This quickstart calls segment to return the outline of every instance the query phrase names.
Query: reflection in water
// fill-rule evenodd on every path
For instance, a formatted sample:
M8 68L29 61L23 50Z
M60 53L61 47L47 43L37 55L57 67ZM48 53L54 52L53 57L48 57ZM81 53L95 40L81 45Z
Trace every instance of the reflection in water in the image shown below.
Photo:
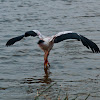
M49 76L51 73L48 68L43 70L45 71L45 74L43 77L43 78L36 79L34 78L26 78L23 80L24 81L20 83L26 83L30 84L35 83L44 83L49 84L54 81L51 80L51 78L49 78Z
M45 70L44 68L45 74L43 79L44 83L49 84L54 81L51 80L51 78L49 78L49 76L51 73L48 68L45 68Z

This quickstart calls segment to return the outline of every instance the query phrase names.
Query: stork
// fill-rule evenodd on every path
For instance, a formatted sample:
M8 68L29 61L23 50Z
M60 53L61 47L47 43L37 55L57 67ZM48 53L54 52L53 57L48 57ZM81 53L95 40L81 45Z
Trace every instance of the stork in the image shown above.
M31 36L36 37L40 38L39 39L38 43L37 43L39 46L44 52L44 69L50 66L50 63L48 61L48 57L50 52L54 45L55 44L60 42L64 40L71 39L75 39L82 42L82 44L88 48L88 49L90 48L94 54L95 52L98 53L100 52L100 51L99 47L92 41L82 35L76 33L72 31L66 31L60 32L57 34L50 37L45 36L41 34L38 30L31 30L33 31L28 31L24 33L26 34L16 37L12 38L9 40L8 41L6 44L6 46L9 46L14 44L14 43L19 41L25 37Z

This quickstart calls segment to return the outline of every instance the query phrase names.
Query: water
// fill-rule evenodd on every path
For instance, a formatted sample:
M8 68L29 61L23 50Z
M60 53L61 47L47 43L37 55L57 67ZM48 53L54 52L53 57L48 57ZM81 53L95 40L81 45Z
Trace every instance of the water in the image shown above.
M83 100L90 93L88 100L100 100L100 54L93 53L85 47L79 41L73 40L64 41L60 43L55 45L49 56L49 61L51 65L50 70L51 73L49 75L45 75L43 68L43 52L39 48L37 44L37 38L30 37L23 40L10 47L5 46L7 40L13 37L21 35L30 30L37 29L43 34L49 36L53 35L61 31L74 31L78 33L87 37L92 40L100 47L100 1L98 0L60 0L30 0L0 0L0 52L0 100L34 100L34 98L37 94L37 88L39 92L45 89L51 84L55 82L57 83L42 96L39 98L43 99L47 98L47 100L52 98L52 100L56 98L59 91L61 88L60 98L64 98L66 93L68 93L70 99L75 98L78 94L78 100Z

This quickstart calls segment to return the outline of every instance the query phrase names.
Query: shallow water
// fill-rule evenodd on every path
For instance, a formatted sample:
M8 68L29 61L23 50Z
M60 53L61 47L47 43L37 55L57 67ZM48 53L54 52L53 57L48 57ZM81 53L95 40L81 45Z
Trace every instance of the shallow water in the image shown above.
M73 40L64 41L60 43L55 45L49 56L49 61L51 65L50 70L51 74L45 75L43 67L43 52L39 48L37 44L37 39L32 37L26 38L21 41L10 47L5 46L7 40L13 37L24 34L25 32L30 30L37 29L43 34L48 36L53 35L61 31L74 31L87 37L92 40L100 47L100 1L98 0L60 0L30 0L0 0L0 41L1 39L0 48L0 100L34 100L34 98L37 94L37 88L40 92L56 81L56 84L39 98L43 99L47 99L52 98L52 100L56 98L59 91L61 88L60 98L64 98L66 93L68 93L69 98L75 98L78 94L78 100L83 100L90 93L88 100L100 100L100 54L93 53L85 47L79 41Z

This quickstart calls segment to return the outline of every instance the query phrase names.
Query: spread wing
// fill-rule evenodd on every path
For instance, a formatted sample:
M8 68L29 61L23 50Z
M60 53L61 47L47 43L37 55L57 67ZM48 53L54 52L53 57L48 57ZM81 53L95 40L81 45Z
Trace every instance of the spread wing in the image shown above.
M96 53L100 52L100 49L99 48L94 42L83 36L78 34L71 31L65 31L63 32L59 32L59 33L55 35L54 43L58 43L64 40L69 39L78 39L76 40L83 42L81 43L89 49L90 47L93 52L98 52Z
M14 44L14 43L19 41L25 37L31 36L35 37L38 36L41 40L44 36L37 30L32 30L34 31L28 31L23 35L16 37L13 38L9 40L8 41L6 44L6 46L9 46Z

